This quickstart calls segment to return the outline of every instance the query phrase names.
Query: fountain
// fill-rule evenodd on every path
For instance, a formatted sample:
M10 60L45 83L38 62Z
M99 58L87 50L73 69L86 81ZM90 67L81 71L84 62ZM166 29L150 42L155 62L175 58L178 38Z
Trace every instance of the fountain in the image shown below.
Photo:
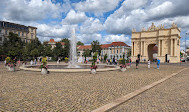
M67 68L80 68L77 64L77 58L76 45L76 40L77 42L75 32L75 28L73 28L71 34L71 38L70 42L71 40L70 46L71 44L70 49L70 59L69 57L70 61L69 59L69 66L68 64Z
M71 37L70 42L71 40L70 46L71 44L70 49L70 53L69 62L68 66L67 64L48 64L48 71L53 72L87 72L91 71L90 66L91 68L91 64L82 64L78 65L77 62L77 56L76 45L76 41L75 28L73 28L71 33ZM115 70L119 69L119 67L110 65L102 64L97 65L98 67L97 71L104 71ZM39 69L39 66L41 65L31 66L28 65L24 67L20 67L20 69L24 70L35 71L41 71L41 69Z

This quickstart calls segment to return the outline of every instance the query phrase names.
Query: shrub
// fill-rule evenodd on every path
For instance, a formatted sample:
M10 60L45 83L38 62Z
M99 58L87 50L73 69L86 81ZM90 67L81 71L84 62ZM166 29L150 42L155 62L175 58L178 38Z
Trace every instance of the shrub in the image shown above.
M42 63L40 67L42 70L42 68L46 68L47 70L48 67L47 62L47 58L45 57L42 58Z
M64 58L66 63L68 62L69 58L66 57Z
M119 64L124 64L125 66L125 59L121 58L120 57Z

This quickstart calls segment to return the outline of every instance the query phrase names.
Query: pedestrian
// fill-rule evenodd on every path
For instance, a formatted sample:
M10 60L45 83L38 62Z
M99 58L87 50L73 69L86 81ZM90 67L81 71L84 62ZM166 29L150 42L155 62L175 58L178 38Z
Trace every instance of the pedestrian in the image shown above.
M139 61L139 59L136 59L136 69L138 69Z
M131 68L131 64L132 62L131 57L129 60L130 66Z
M17 63L18 63L18 66L20 66L20 58Z
M97 59L97 64L99 64L99 59Z
M112 63L112 59L110 59L110 66Z
M148 68L150 68L150 60L148 60Z
M35 57L34 64L37 65L37 61Z
M61 63L60 62L59 59L58 57L57 64Z
M30 64L33 65L33 60L32 61L31 59Z
M157 59L157 69L159 69L160 65L160 59Z
M108 63L108 59L106 59L106 62L108 66L109 61Z

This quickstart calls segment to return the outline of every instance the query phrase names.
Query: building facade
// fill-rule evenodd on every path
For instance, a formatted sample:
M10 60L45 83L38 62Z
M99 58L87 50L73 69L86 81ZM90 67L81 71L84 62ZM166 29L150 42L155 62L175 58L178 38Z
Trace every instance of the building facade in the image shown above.
M45 43L51 46L51 49L54 49L56 47L56 43L61 43L63 49L65 44L64 42L57 42L53 39L51 39L47 42Z
M127 56L127 54L130 48L130 46L129 46L123 42L113 42L110 44L103 44L101 45L102 51L101 49L101 54L100 58L103 59L106 54L107 54L108 59L112 59L114 58L119 60L121 57L122 59L124 54L126 58ZM85 50L90 49L88 50L92 50L92 49L91 45L82 45L84 46L79 46L77 47L78 51L78 56L82 56L84 51Z
M180 62L180 32L181 32L177 25L173 23L171 27L166 29L163 25L156 27L153 22L151 26L146 31L144 27L141 32L136 32L135 28L134 30L133 28L132 35L132 40L131 38L132 44L131 57L133 61L134 61L139 58L141 60L139 61L149 60L153 61L153 56L154 52L153 50L154 46L157 46L158 49L157 54L157 58L160 59L161 62L168 62L175 63Z
M31 42L31 40L32 40L36 39L37 29L36 27L30 26L26 26L14 23L12 23L4 21L0 21L0 45L2 45L5 40L8 39L8 36L10 32L17 34L18 34L18 35L21 39L22 41L26 43Z

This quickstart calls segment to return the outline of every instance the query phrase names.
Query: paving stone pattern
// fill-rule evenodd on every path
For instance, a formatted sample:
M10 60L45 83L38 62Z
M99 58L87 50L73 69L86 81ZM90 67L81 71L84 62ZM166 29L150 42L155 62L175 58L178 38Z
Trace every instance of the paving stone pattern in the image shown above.
M144 86L161 79L166 76L179 71L182 67L178 66L162 65L160 70L155 69L156 65L152 65L152 69L148 69L146 65L140 65L139 69L135 69L134 65L129 69L125 72L115 71L104 72L100 72L94 75L89 73L51 73L47 75L42 75L38 72L23 71L9 72L1 63L0 68L0 111L6 112L9 111L16 111L20 112L27 111L25 112L36 111L46 112L48 111L52 112L56 111L67 112L89 112L106 104L116 99ZM136 102L136 107L139 108L139 106Z
M164 82L145 92L122 104L116 108L111 111L112 112L189 112L189 72L188 74L189 69L188 69L184 71Z

